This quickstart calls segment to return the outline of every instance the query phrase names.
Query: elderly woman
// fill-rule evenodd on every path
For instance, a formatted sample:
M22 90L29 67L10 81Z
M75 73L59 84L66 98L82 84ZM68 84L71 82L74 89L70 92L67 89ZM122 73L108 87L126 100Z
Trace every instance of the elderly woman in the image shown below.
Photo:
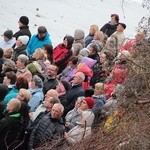
M65 125L68 130L72 129L73 127L77 125L77 123L76 122L80 120L81 112L78 108L80 107L82 102L85 97L81 97L83 96L79 97L78 97L76 102L75 105L74 109L73 109L67 113L66 117L65 115L66 123Z
M42 79L38 76L36 75L34 75L32 79L30 84L30 88L29 91L31 92L32 96L32 97L28 103L28 104L30 107L30 112L32 112L36 110L36 109L40 104L43 100L44 96L42 89L43 85Z
M74 144L79 142L83 139L86 138L86 137L91 135L91 126L93 122L94 118L94 114L90 111L86 110L88 111L83 111L81 117L80 121L76 123L78 124L67 133L65 133L65 137L68 143L70 144Z

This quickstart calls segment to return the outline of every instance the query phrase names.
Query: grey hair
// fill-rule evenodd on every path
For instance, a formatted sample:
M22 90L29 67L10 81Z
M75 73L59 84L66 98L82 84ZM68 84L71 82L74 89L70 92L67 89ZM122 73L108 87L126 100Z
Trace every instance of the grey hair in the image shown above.
M63 114L64 110L64 106L60 103L56 103L52 106L55 107L53 106L58 106L59 108L61 113Z
M49 97L51 98L50 102L53 104L58 103L60 103L60 99L57 97Z
M29 60L28 56L24 55L25 54L21 54L18 56L18 60L19 58L23 64L24 62L25 67L28 63L28 59Z
M12 109L13 112L15 112L19 111L20 107L21 109L21 104L20 100L16 99L18 98L13 98L7 103L12 103L13 104Z
M77 73L82 80L83 82L85 79L85 74L82 72L77 72L76 75Z

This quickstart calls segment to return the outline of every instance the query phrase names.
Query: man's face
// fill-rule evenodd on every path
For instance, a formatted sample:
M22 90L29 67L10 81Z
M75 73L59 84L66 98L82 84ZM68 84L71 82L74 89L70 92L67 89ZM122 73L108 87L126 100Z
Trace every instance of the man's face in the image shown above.
M47 72L49 77L52 77L57 75L57 73L56 68L58 67L51 65L48 67L48 72Z
M51 101L53 97L49 97L45 99L44 101L44 105L46 108L48 112L49 110L49 113L52 109L53 105L54 105Z
M72 83L74 84L78 84L82 83L82 80L78 73L77 72L73 78Z
M38 37L40 38L44 38L46 34L47 33L38 33Z
M56 105L55 104L52 108L51 115L52 119L53 118L59 119L62 115L62 111L61 113L60 107L59 107Z

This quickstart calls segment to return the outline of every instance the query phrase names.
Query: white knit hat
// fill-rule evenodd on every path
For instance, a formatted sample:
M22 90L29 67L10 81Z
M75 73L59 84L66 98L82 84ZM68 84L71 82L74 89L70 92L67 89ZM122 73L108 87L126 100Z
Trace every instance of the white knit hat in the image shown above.
M21 36L20 37L19 35L18 40L22 42L23 45L27 45L28 41L29 41L29 37L25 35Z

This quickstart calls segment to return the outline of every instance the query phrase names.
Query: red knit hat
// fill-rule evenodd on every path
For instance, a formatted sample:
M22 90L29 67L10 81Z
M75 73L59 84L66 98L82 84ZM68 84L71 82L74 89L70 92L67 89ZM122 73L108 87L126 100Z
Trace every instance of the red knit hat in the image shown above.
M86 97L84 100L86 101L88 106L89 106L90 109L93 108L94 104L95 103L93 98L89 97Z

